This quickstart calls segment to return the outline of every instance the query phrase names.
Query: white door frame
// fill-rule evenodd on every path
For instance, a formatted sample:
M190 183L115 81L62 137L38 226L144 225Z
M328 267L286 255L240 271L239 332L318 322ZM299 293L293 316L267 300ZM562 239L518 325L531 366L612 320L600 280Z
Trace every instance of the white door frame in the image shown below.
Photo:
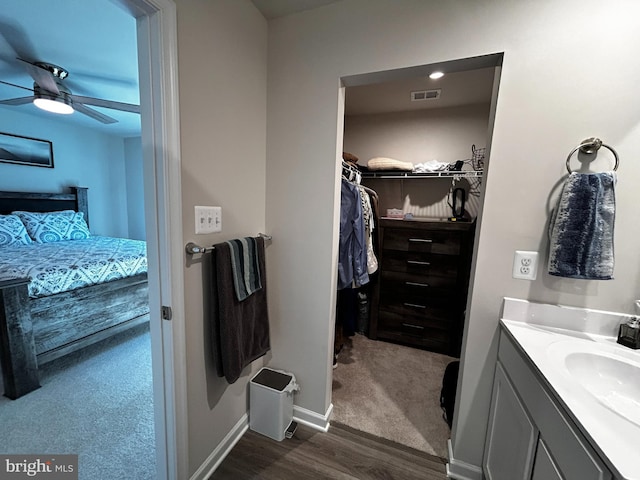
M177 50L177 24L176 7L173 0L111 0L137 18L137 32L144 173L145 218L147 237L149 272L150 329L151 333L155 422L157 480L188 479L188 435L186 389L186 363L184 317L182 212L181 207L181 175L178 94ZM162 319L161 306L171 307L172 320Z

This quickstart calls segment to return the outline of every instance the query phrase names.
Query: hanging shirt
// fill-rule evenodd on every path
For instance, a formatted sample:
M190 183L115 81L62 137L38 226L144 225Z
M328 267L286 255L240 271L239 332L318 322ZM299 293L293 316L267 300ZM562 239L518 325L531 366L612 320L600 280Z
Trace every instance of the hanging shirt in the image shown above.
M363 185L357 185L361 197L365 230L366 249L367 261L367 270L368 274L372 274L376 272L378 268L378 263L373 248L373 242L372 235L375 224L374 219L375 218L372 207L369 195Z
M360 193L357 187L346 179L342 179L341 188L341 207L338 274L338 290L353 286L358 287L369 282L369 277L367 271L367 256L365 230Z

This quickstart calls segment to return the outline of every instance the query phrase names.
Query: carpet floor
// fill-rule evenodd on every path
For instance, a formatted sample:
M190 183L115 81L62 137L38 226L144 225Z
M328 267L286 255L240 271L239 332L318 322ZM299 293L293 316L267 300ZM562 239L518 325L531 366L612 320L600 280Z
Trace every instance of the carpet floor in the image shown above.
M443 418L439 400L443 374L447 364L456 359L444 355L386 342L372 340L358 334L351 338L338 357L338 365L333 374L333 392L332 401L334 405L332 420L354 428L442 458L448 458L447 441L450 436L449 427Z
M150 340L147 324L118 335L93 346L41 366L41 388L14 401L0 396L0 422L2 433L0 453L9 454L79 454L78 474L80 480L155 479L155 447Z

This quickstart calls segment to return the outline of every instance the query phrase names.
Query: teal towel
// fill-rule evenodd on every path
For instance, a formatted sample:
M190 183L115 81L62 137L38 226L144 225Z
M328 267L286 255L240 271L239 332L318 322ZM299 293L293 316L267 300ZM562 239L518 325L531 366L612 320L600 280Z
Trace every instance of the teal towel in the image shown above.
M239 301L243 301L255 292L262 288L260 274L258 256L258 246L255 238L249 237L246 237L225 242L229 245L231 252L231 262L233 274L233 278L236 296Z

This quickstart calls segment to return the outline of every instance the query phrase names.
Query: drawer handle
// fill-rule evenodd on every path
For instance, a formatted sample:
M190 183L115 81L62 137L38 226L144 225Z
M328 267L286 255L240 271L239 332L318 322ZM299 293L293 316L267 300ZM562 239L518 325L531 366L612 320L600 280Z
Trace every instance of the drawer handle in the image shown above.
M406 285L424 287L429 287L429 284L423 283L406 281L405 283Z
M409 238L408 241L410 242L427 243L431 243L434 241L431 239L411 238Z
M421 326L404 323L402 323L402 326L417 329L424 330L425 327Z
M409 264L416 265L430 266L430 262L421 261L407 260L408 265Z
M410 307L425 309L428 308L424 305L408 303L405 302L404 305Z

